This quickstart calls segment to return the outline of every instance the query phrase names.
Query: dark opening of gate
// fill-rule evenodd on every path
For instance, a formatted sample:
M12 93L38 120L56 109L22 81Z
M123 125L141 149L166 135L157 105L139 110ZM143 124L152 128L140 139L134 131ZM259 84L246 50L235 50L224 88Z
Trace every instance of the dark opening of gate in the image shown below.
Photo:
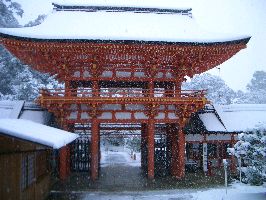
M103 163L97 167L99 167L99 172L101 167L106 166L106 159L112 160L112 166L130 166L138 167L142 170L142 175L147 176L148 172L148 158L147 131L148 125L144 123L140 124L102 123L100 125L99 156L99 163ZM70 147L71 169L72 172L90 172L91 168L91 124L84 124L76 123L73 127L74 132L79 134L80 136L77 140L72 143ZM171 138L167 131L169 124L155 124L154 147L154 169L155 177L161 177L170 175L171 167ZM114 165L115 159L111 158L111 156L124 156L125 154L133 160L132 164L127 158L116 158L118 163ZM102 176L100 172L98 176Z

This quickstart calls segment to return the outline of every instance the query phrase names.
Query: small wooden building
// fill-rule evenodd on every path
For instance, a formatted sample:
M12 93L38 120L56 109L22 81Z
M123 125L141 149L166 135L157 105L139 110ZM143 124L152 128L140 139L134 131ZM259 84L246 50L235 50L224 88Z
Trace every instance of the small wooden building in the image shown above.
M53 148L58 149L76 139L78 135L33 122L28 120L14 119L0 119L0 195L1 199L10 200L23 200L34 199L38 200L45 199L49 192L51 172L50 169L50 156Z
M237 164L233 157L227 153L227 148L232 146L238 141L238 134L247 130L255 128L260 122L266 121L266 104L232 104L230 105L206 105L204 109L201 110L192 116L186 128L186 155L187 163L193 163L207 172L208 168L217 169L223 167L222 159L229 159L231 172L236 171L236 166Z

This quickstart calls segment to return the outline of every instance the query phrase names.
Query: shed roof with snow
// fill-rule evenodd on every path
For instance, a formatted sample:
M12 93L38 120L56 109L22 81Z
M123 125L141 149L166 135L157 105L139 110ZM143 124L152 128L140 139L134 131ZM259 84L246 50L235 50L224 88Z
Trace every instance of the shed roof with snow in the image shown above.
M52 4L54 5L53 12L48 15L44 22L39 25L33 27L13 28L0 28L0 34L4 37L19 37L32 39L67 40L90 40L103 42L104 41L115 41L158 42L189 43L216 43L225 42L232 43L244 40L249 40L250 36L238 36L226 34L213 33L200 29L192 16L192 8L169 8L153 7L150 5L143 5L139 3L131 4L127 0L127 4L118 4L113 1L101 1L98 3L94 1L87 3L80 1L68 2L64 1L60 1Z
M76 139L79 135L72 133L55 128L44 125L30 121L31 120L15 119L0 119L0 134L9 136L28 141L36 143L53 148L58 149L66 145Z
M48 125L51 118L51 114L46 111L36 104L32 102L20 101L11 101L8 100L4 101L0 101L0 119L4 118L15 119L24 119L29 120L42 124Z
M260 123L266 123L266 104L232 104L230 105L208 105L208 108L198 114L199 118L202 122L207 131L212 132L240 132L245 131L249 129L254 129Z

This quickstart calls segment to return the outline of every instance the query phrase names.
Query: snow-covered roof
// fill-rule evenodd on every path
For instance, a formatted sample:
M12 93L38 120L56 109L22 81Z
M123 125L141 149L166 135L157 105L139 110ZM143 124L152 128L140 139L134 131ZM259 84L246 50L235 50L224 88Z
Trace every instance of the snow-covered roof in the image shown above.
M33 121L39 123L43 124L47 124L50 120L51 114L46 111L45 111L40 107L34 103L22 101L10 101L6 100L8 101L0 101L0 119L4 118L15 119L25 119Z
M222 123L221 122L217 117L215 114L216 113L201 113L203 114L199 114L199 117L206 129L207 130L211 132L226 132L226 130Z
M252 129L254 128L260 123L266 122L266 104L233 104L229 105L214 105L214 107L221 120L226 128L227 132L237 132L244 131L248 129Z
M33 27L13 28L0 28L1 37L15 36L24 38L43 39L58 39L62 40L69 39L91 40L98 41L140 41L151 42L206 43L229 42L249 39L249 36L238 36L234 35L213 33L204 31L199 28L191 14L191 9L172 9L148 7L139 3L139 5L144 7L138 7L138 4L126 5L122 6L117 4L112 4L115 6L103 5L99 3L90 4L64 3L60 4L54 4L55 8L41 24Z
M199 117L205 127L207 131L214 132L240 132L245 131L249 129L253 129L261 123L266 123L266 104L241 104L221 105L215 104L217 105L208 105L203 111L198 114Z
M0 119L0 134L3 134L15 137L21 139L51 147L57 149L62 147L76 139L79 135L72 133L51 127L37 123L28 120L16 119Z

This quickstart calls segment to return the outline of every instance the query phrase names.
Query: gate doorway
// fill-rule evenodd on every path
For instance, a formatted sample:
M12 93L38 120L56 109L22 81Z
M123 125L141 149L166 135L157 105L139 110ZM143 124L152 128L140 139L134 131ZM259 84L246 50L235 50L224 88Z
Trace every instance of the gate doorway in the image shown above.
M99 134L100 138L99 143L99 163L98 168L99 172L98 177L100 179L105 178L111 180L118 180L119 177L125 177L129 176L133 180L139 176L142 178L147 178L148 164L147 126L146 123L99 123ZM73 127L74 132L81 136L70 146L70 167L72 172L86 172L90 173L91 169L91 124L82 124L76 123ZM171 157L171 141L169 136L167 133L167 128L168 124L155 124L154 145L154 169L155 177L162 177L170 175ZM114 172L112 176L110 171Z
M73 128L75 133L79 134L79 138L76 139L70 146L70 170L73 172L86 172L90 171L90 163L91 157L90 153L91 135L91 129L89 124L80 124L76 123Z

